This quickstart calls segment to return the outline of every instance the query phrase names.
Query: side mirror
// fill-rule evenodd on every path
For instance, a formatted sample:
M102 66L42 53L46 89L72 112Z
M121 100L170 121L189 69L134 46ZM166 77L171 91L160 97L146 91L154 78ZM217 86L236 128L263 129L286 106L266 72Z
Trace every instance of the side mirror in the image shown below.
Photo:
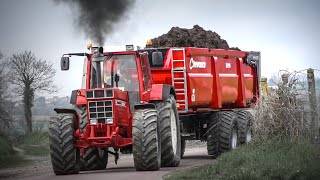
M65 71L68 70L69 70L69 57L61 57L61 70Z
M164 60L161 52L157 51L158 52L153 52L152 55L152 63L153 67L163 67Z
M247 64L252 65L256 65L257 61L259 61L259 54L255 53L252 53L248 55L246 61Z

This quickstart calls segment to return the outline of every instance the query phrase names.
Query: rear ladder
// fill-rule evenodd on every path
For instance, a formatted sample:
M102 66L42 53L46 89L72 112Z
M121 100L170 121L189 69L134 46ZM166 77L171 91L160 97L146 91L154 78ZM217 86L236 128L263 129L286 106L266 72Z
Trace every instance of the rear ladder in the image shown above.
M185 49L183 48L173 48L172 51L172 68L171 72L172 78L172 85L174 86L176 94L176 101L178 105L178 111L181 112L187 112L188 110L188 105L187 86L186 72L185 55ZM181 56L181 50L182 52L182 57L175 54L179 53Z

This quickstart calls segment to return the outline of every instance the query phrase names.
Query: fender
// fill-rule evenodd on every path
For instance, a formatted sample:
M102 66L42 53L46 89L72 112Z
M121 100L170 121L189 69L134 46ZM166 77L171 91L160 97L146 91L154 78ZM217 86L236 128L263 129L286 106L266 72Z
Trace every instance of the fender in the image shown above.
M80 118L76 110L72 109L58 108L54 108L54 111L58 114L66 113L67 114L74 114L76 118L75 119L74 126L75 124L75 129L79 129L79 124L80 124L79 120Z
M149 108L156 109L156 108L155 104L151 103L146 103L148 104L135 104L134 107L135 110Z
M159 100L163 100L168 99L170 94L172 94L176 99L176 94L173 86L166 84L153 84L151 89L150 98L151 101Z
M81 89L79 90L73 90L71 94L70 103L70 104L77 105L86 105L87 101L85 97L85 90L81 90ZM79 94L81 95L78 95Z

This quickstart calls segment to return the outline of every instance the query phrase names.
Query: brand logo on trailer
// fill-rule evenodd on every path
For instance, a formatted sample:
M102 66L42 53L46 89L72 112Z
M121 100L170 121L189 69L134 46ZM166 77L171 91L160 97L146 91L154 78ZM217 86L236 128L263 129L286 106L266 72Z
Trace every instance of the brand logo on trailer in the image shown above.
M192 57L190 60L189 68L191 69L196 68L206 68L206 62L195 61Z

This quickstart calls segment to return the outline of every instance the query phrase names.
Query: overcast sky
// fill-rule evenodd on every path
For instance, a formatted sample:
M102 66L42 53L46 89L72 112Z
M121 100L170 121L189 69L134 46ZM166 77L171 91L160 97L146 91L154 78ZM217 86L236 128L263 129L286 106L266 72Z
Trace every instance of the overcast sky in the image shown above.
M243 50L262 51L262 75L269 77L281 69L294 70L302 70L310 67L320 69L319 55L320 49L319 43L320 39L320 0L314 0L236 0L174 0L137 0L127 16L115 26L113 33L106 37L106 45L120 45L131 44L144 45L147 39L157 37L168 32L172 26L190 28L197 23L205 29L215 31L232 46L238 47ZM81 79L83 64L82 59L72 59L70 71L63 72L58 69L62 53L75 52L86 52L86 46L90 41L74 24L73 19L75 12L63 4L57 4L50 0L0 0L0 50L8 56L26 50L32 50L37 57L53 62L57 73L55 80L56 84L61 88L59 95L64 96L70 95L71 91L81 87Z

